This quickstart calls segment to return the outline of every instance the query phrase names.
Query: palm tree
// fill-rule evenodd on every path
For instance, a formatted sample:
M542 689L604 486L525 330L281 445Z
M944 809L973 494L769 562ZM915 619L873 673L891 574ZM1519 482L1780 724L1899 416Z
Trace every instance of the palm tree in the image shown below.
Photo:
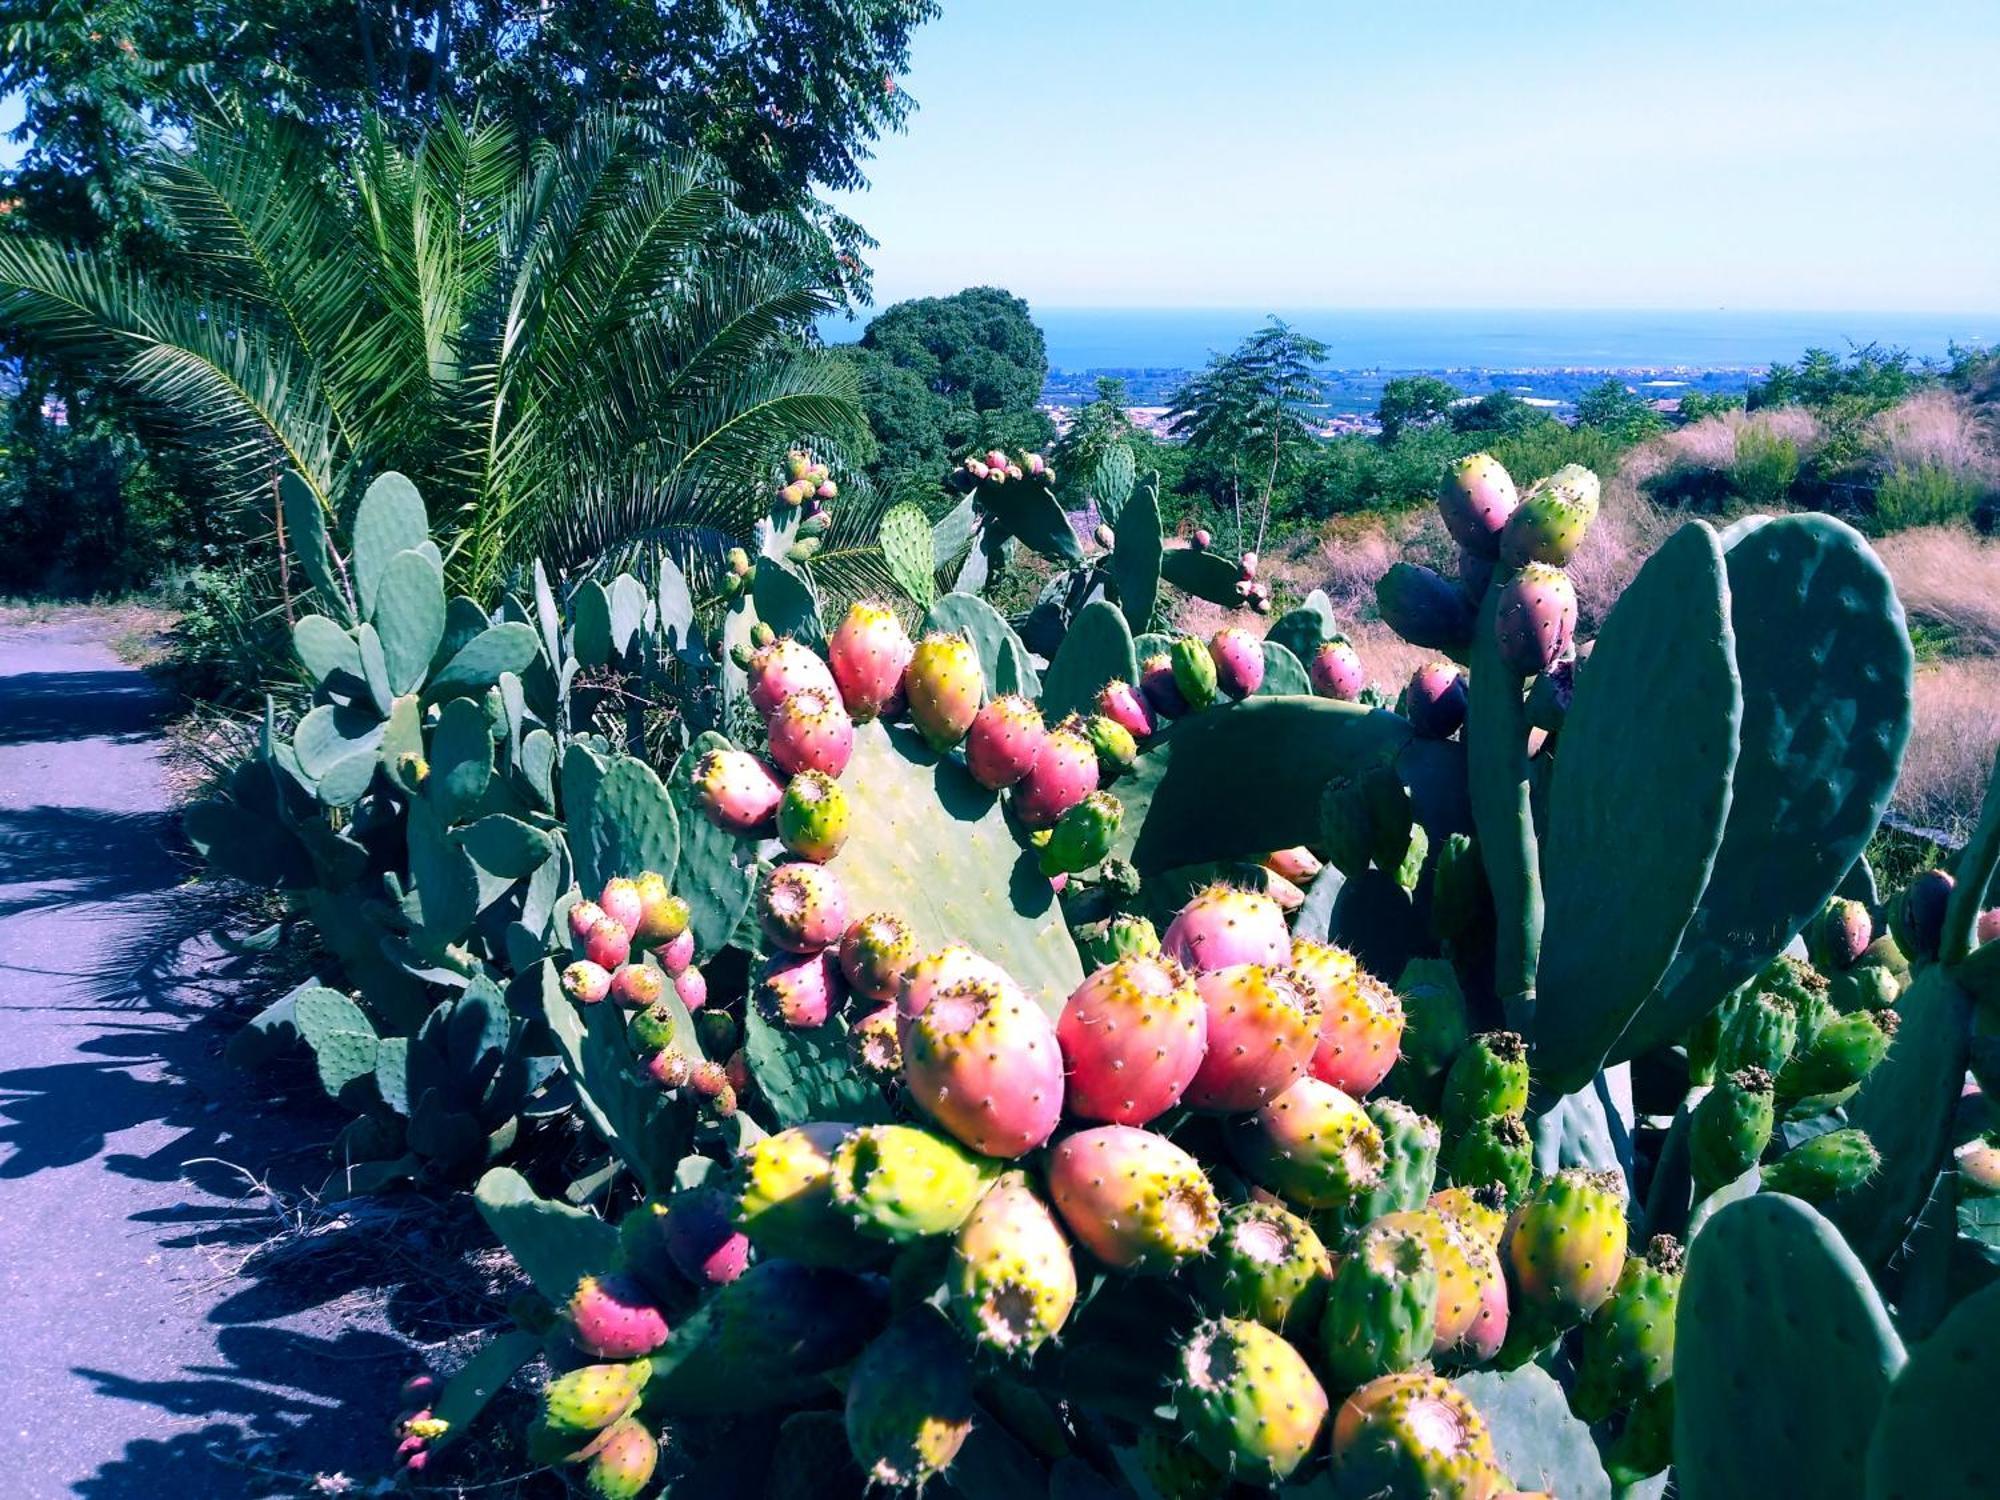
M531 555L574 570L646 545L698 560L746 537L769 503L768 477L790 442L836 455L864 426L850 373L806 344L809 321L830 304L811 271L803 227L782 217L750 219L731 207L729 181L710 160L670 145L640 116L595 114L559 143L524 141L504 126L443 119L407 150L371 124L341 165L307 132L282 120L237 114L200 127L182 150L160 149L151 191L180 238L171 274L145 274L109 255L24 237L0 237L0 331L14 348L84 357L174 439L199 445L211 461L220 498L272 517L278 475L296 470L336 526L371 475L391 467L410 473L428 498L454 583L480 597Z

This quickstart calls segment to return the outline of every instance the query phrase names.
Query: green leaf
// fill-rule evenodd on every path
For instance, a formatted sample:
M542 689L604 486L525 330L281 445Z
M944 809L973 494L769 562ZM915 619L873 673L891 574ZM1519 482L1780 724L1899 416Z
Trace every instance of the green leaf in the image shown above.
M618 1241L616 1228L596 1216L537 1196L524 1177L509 1167L490 1169L479 1181L473 1197L483 1219L543 1296L560 1307L567 1302L584 1276L600 1273L615 1263Z
M553 852L554 844L550 835L517 818L503 814L490 814L461 829L457 837L481 869L509 879L521 879L532 875Z
M429 539L429 519L415 485L403 475L392 471L381 474L369 486L356 509L352 527L352 568L362 616L373 619L379 588L391 560L403 551L417 549Z
M357 628L357 651L363 679L377 712L387 719L393 714L396 698L390 679L386 656L379 634L373 625L365 622Z
M1309 674L1299 658L1283 645L1267 638L1261 643L1265 664L1265 674L1256 696L1311 696L1311 687Z
M1546 1370L1531 1364L1504 1373L1475 1370L1455 1377L1455 1383L1486 1420L1501 1470L1520 1488L1543 1491L1570 1500L1611 1500L1612 1490L1587 1426L1571 1414L1562 1388Z
M1143 632L1149 627L1158 598L1163 552L1162 530L1158 506L1158 475L1136 490L1116 516L1111 571L1121 609L1132 633Z
M543 1336L518 1328L500 1332L481 1347L445 1384L432 1404L434 1415L445 1424L445 1431L429 1443L427 1452L441 1452L474 1428L484 1409L520 1370L544 1350Z
M441 574L430 559L411 549L388 559L380 581L372 624L380 636L392 691L399 695L414 692L422 687L445 630L447 614Z
M477 869L468 853L449 837L446 827L426 801L414 801L409 808L408 837L411 885L421 914L425 945L432 951L460 939L478 912L480 891Z
M292 748L305 775L316 779L337 761L358 751L373 752L380 743L383 733L383 722L368 712L335 704L322 704L309 712L293 732Z
M524 673L538 657L539 648L534 629L523 622L509 622L489 627L464 645L431 681L428 695L433 702L461 694L481 694L496 684L502 673Z
M1330 600L1322 590L1313 589L1301 605L1274 620L1265 641L1282 646L1303 664L1309 664L1322 644L1342 638Z
M1072 712L1090 714L1101 687L1113 679L1136 683L1138 666L1125 616L1109 602L1097 600L1085 605L1076 615L1044 677L1041 704L1044 717L1051 726Z
M979 498L1006 533L1017 538L1031 550L1053 561L1072 565L1083 561L1083 549L1065 512L1045 479L1028 478L999 485L982 484Z
M337 578L327 534L325 513L318 496L297 473L287 471L279 479L280 507L286 534L286 544L327 604L339 611L341 617L351 619L353 603Z
M673 883L679 858L680 832L674 806L658 776L642 762L628 757L615 757L594 790L586 809L566 808L569 841L582 888L594 892L614 876L634 877L650 869Z
M921 507L911 503L901 503L890 508L882 517L880 532L885 563L891 575L906 594L922 608L928 609L935 600L935 551L932 527Z
M485 712L475 700L460 698L445 702L431 740L430 773L424 792L446 824L463 821L478 807L490 784L493 768L493 744Z
M572 650L579 664L587 668L604 666L611 660L613 649L610 597L605 588L593 578L578 586L571 601L572 629Z
M816 648L824 644L824 635L816 598L809 582L790 566L775 558L766 556L757 558L751 592L757 617L779 635L793 636Z
M1239 564L1211 550L1197 551L1190 547L1172 547L1163 552L1161 574L1165 581L1183 592L1227 608L1238 608L1244 600L1235 587L1240 579Z
M850 1049L851 1028L844 1017L834 1017L819 1027L794 1030L768 1021L759 1005L750 1004L744 1012L744 1048L749 1068L780 1129L819 1120L839 1120L857 1124L878 1123L893 1118L884 1091L855 1068Z
M316 684L322 684L338 671L358 680L362 679L362 668L354 637L332 620L322 615L308 614L299 619L292 629L294 652Z
M925 615L920 632L939 631L963 635L973 645L979 657L989 697L1013 693L1033 699L1041 697L1040 683L1030 654L1005 620L983 600L971 594L949 593L939 600Z
M350 752L326 767L318 779L316 790L320 803L329 808L343 808L351 806L367 792L381 760L377 749L365 747Z
M692 783L692 769L709 750L734 748L725 737L711 732L699 736L682 755L670 774L666 785L675 807L682 842L673 882L675 892L689 902L698 955L708 956L726 947L739 926L753 896L756 879L754 847L715 825L702 811Z
M1919 1344L1889 1390L1867 1451L1867 1500L1943 1500L1992 1493L1995 1479L1992 1450L1985 1429L1996 1384L2000 1384L2000 1284L1968 1296L1930 1337Z
M643 626L648 602L642 586L629 574L620 574L614 579L610 588L610 640L613 651L622 657L629 653Z

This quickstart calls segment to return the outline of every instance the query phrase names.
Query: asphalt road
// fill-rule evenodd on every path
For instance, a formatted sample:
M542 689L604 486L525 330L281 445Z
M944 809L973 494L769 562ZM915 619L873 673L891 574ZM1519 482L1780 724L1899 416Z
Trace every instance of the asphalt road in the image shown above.
M239 981L206 935L211 898L192 886L166 791L158 726L166 701L145 675L119 663L90 619L25 624L0 617L0 1343L0 1496L8 1500L195 1500L342 1492L322 1475L380 1473L395 1387L415 1362L366 1254L246 1254L280 1226L252 1177L302 1184L321 1176L331 1116L270 1107L271 1082L240 1077L220 1060Z

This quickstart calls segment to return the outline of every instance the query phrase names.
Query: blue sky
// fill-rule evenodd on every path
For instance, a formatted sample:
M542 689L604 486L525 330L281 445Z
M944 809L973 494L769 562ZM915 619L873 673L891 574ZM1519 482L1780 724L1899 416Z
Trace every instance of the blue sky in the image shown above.
M878 302L995 281L1041 305L1607 307L1961 310L2000 309L2000 5L1990 0L1596 0L1413 0L1394 6L1321 0L945 0L945 16L919 33L909 88L922 105L907 135L884 141L852 209L883 243L874 256Z

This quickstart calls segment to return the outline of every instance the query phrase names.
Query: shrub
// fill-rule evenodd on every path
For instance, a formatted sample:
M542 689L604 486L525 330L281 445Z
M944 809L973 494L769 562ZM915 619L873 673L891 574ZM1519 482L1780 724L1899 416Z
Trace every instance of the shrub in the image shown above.
M1799 472L1800 460L1796 442L1759 427L1747 425L1737 431L1732 482L1736 495L1755 510L1772 510L1783 506Z
M1926 462L1913 465L1898 464L1881 480L1874 497L1875 525L1882 532L1892 532L1920 526L1933 526L1969 522L1980 507L1985 488L1973 478L1935 463Z

